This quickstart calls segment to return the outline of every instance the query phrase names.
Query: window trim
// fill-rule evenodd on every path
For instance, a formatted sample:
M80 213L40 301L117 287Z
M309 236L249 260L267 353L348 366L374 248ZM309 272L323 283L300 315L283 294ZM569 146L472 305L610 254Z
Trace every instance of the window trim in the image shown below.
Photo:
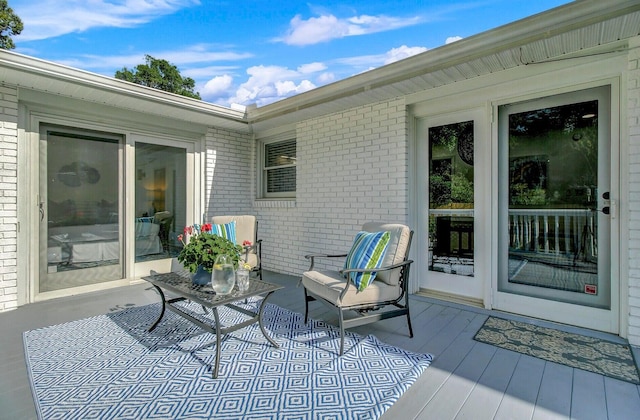
M279 168L287 168L296 167L296 164L287 164L279 166L275 166L265 167L266 147L271 144L292 141L296 144L296 150L297 148L297 140L294 132L288 132L279 135L262 139L258 139L257 154L257 192L258 199L296 199L297 183L296 186L296 190L283 192L271 193L267 192L266 182L267 180L266 171ZM297 170L296 172L296 181L297 179Z

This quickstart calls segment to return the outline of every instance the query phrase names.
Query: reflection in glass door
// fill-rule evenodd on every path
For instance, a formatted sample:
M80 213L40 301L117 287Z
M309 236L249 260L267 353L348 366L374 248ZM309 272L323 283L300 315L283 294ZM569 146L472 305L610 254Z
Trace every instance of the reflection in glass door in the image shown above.
M40 219L40 261L39 292L47 292L119 279L123 277L121 229L120 214L122 195L120 177L122 136L77 129L50 126L42 128L40 144L40 192L39 197Z
M419 279L419 286L422 291L433 296L479 305L484 301L483 281L486 276L487 267L484 249L478 249L478 243L485 241L487 233L483 226L478 224L478 218L485 214L483 203L483 183L477 183L478 178L487 176L482 170L485 166L477 164L477 158L483 158L482 147L478 148L478 137L483 131L483 110L476 109L418 119L417 124L418 137L416 149L420 164L417 169L421 205L418 207L417 246L420 257L419 263L423 269Z
M176 257L181 248L181 243L176 239L186 224L186 213L187 201L186 197L187 149L141 142L135 142L135 261L140 262Z
M474 179L473 156L474 125L472 120L466 122L430 127L428 131L429 147L429 270L466 276L474 276Z
M610 258L610 158L608 111L606 96L583 92L519 105L502 107L500 114L501 122L501 194L503 198L501 209L502 232L501 255L505 256L499 283L499 290L528 296L604 309L611 307Z

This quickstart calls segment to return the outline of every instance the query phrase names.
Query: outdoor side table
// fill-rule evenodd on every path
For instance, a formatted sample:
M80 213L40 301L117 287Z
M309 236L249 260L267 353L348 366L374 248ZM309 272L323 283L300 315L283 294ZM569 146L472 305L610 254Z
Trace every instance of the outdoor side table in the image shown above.
M264 328L262 316L268 298L274 291L284 288L282 286L255 279L251 281L249 289L241 294L235 286L233 292L227 295L218 295L208 286L199 286L193 284L187 272L174 272L158 274L152 272L152 274L142 278L151 283L160 295L162 302L162 308L157 320L148 328L149 333L154 330L162 319L166 309L170 310L216 336L216 351L213 375L214 379L218 377L220 358L221 337L225 334L232 332L253 324L257 322L263 335L274 347L279 348L278 344L272 339ZM174 304L186 300L194 302L212 310L214 317L214 326L210 325L189 314ZM251 318L237 324L225 326L221 326L218 309L221 305L249 316ZM235 302L259 295L264 295L257 313L234 304ZM168 298L163 290L169 291L178 297Z

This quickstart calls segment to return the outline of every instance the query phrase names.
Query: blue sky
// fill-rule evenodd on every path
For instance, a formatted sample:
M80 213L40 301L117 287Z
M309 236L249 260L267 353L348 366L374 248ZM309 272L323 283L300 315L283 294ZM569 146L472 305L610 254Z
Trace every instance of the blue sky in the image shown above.
M255 104L260 106L447 44L570 2L566 0L417 0L408 1L374 0L309 1L281 0L211 1L207 0L9 0L9 5L23 21L25 28L14 40L17 52L108 76L125 67L132 68L144 62L144 54L167 60L177 66L183 76L193 77L197 90L205 101L227 106Z

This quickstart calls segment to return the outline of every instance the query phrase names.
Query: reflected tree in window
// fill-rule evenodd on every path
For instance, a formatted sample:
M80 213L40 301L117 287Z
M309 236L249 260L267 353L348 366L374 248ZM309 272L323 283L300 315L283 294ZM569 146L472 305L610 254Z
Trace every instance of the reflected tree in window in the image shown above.
M473 253L474 220L473 216L474 200L474 172L473 168L474 138L473 120L446 125L431 127L428 132L430 156L429 167L429 216L430 270L469 276L473 276Z

